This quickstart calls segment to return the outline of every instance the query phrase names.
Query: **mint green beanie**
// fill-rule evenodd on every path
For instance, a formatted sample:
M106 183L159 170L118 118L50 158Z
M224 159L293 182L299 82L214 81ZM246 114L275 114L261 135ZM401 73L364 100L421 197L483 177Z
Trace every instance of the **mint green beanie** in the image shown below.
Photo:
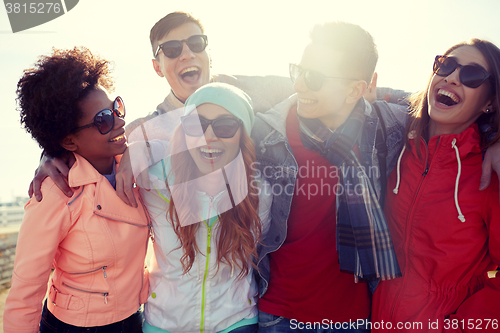
M211 83L201 87L197 90L186 100L184 110L184 115L188 115L190 113L197 107L203 104L208 103L214 104L222 107L241 120L248 135L250 135L254 122L254 116L252 102L249 96L241 90L231 85L223 83Z

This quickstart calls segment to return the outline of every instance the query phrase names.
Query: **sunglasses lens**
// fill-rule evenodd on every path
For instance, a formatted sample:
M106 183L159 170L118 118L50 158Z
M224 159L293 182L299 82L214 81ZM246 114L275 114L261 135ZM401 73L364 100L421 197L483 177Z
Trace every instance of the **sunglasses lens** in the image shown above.
M442 76L447 76L454 72L458 65L456 61L452 59L442 56L438 58L436 58L434 65L434 71L437 75Z
M313 91L318 91L321 89L324 78L322 74L312 71L305 71L297 65L293 64L290 64L289 67L290 76L292 81L293 82L297 81L300 76L304 73L305 82L308 88Z
M464 85L469 87L472 88L476 88L480 86L485 80L487 77L486 73L485 73L481 70L480 69L473 66L465 66L461 68L460 76L460 80Z
M199 137L203 135L204 132L208 126L208 124L203 128L204 119L200 119L199 117L195 116L190 116L188 117L184 117L181 121L185 134L189 136Z
M195 36L188 37L187 44L191 51L198 53L202 52L206 47L207 45L206 41L203 36L199 35Z
M318 91L321 89L323 82L324 76L321 74L317 72L311 71L306 71L305 74L305 81L309 89L313 91Z
M443 56L437 56L435 60L433 69L435 74L445 77L453 73L457 68L461 66L459 76L460 82L466 86L472 88L477 88L487 79L488 75L484 70L475 66L470 65L460 66L454 59Z
M202 117L194 116L189 116L187 117L183 117L181 121L185 134L189 136L198 137L202 136L206 131L209 125L212 125L213 133L219 138L231 138L235 135L241 125L237 119L229 118L222 118L214 120L208 120Z
M101 134L106 134L110 132L114 126L114 115L112 111L108 109L107 109L98 113L94 118L94 123L95 125L98 129Z
M114 103L114 109L118 117L123 118L125 117L125 108L124 103L122 98L118 96L115 100Z
M218 119L212 123L213 128L215 135L219 138L231 138L235 135L238 130L240 126L239 122L235 119L227 118L221 118L223 119Z
M293 64L290 64L289 67L290 77L292 81L293 82L294 82L298 79L301 74L301 70L300 69L297 65Z
M179 56L182 52L182 50L183 46L181 42L176 40L175 40L164 43L161 47L161 48L165 56L169 58L175 58Z

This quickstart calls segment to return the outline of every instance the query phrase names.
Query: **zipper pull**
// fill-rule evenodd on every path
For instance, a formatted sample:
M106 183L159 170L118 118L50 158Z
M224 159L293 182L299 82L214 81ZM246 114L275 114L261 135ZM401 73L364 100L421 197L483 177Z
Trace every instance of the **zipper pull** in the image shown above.
M107 299L108 293L103 293L105 302L103 303L106 304L107 304Z
M107 266L104 266L102 267L103 271L104 278L107 278L107 275L106 270Z
M208 232L207 236L209 244L208 242L207 247L207 254L208 256L211 252L211 246L210 242L211 236L211 227L208 227Z
M148 225L150 236L150 238L153 244L155 242L155 238L154 231L152 227L152 225Z
M421 175L425 177L427 174L429 170L429 169L427 166L423 174Z

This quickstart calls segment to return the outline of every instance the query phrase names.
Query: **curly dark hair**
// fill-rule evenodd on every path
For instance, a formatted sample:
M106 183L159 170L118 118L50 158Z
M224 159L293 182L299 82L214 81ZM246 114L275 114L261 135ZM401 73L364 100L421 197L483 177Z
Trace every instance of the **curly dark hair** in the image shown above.
M54 49L51 56L40 56L34 68L26 69L17 86L17 98L21 119L21 123L37 142L47 155L57 158L67 151L59 144L77 126L82 113L78 105L90 92L98 86L102 86L109 91L113 91L113 81L110 76L110 62L93 55L86 47L76 47L70 50Z

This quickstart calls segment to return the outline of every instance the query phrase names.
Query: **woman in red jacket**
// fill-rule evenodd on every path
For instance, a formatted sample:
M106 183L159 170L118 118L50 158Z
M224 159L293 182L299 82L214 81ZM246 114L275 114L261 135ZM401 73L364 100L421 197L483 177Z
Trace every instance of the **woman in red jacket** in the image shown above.
M148 298L148 279L144 267L149 230L148 215L141 204L137 209L127 205L120 200L115 191L115 179L116 157L126 150L126 140L124 126L125 107L121 97L110 99L107 93L112 87L108 62L93 55L85 47L71 50L54 50L53 55L41 57L34 68L26 70L19 82L17 91L22 123L47 153L51 156L72 152L76 160L69 172L68 181L74 192L71 198L65 196L50 178L42 184L42 190L45 200L38 202L32 197L25 207L25 214L18 238L11 289L6 301L3 319L5 333L32 332L58 332L77 333L81 332L136 333L142 332L142 317L138 309ZM47 293L47 299L42 313L42 301Z
M385 212L403 276L399 279L381 282L373 297L372 323L374 330L442 331L495 330L500 329L500 278L488 278L487 272L495 270L500 263L500 209L497 177L484 192L478 190L484 149L499 140L500 110L500 50L490 42L476 39L453 46L435 59L433 74L426 89L411 99L412 116L406 134L406 144L399 158L398 165L389 178Z

